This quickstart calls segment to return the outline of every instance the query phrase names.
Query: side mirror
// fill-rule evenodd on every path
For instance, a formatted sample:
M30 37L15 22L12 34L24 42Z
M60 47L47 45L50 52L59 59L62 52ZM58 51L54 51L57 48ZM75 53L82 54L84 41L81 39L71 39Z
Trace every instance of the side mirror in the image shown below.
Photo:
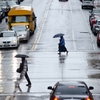
M90 85L89 90L93 90L95 88L91 86Z
M48 88L46 89L53 90L52 86L48 86Z

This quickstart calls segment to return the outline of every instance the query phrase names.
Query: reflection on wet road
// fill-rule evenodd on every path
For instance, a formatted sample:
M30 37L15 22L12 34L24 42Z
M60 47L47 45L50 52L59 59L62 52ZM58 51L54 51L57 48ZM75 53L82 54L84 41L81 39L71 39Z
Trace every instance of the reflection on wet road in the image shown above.
M17 97L9 96L0 96L0 100L49 100L49 95L45 95L37 94L41 96L34 95L36 94L30 95L26 94L22 94L20 95L15 96ZM94 100L100 100L100 96L98 95L92 95L94 96Z

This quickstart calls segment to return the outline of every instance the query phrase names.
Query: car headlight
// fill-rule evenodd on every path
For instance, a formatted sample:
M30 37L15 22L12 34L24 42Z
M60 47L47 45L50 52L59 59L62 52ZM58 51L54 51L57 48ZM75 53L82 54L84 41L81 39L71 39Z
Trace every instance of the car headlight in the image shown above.
M26 34L22 34L22 36L26 36Z
M17 41L18 40L13 40L13 43L16 43Z

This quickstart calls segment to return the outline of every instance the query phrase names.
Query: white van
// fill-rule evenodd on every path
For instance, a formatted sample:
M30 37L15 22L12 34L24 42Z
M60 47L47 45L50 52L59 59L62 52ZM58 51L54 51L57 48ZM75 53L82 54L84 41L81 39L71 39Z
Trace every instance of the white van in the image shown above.
M94 0L83 0L82 3L81 7L82 9L87 8L94 8Z

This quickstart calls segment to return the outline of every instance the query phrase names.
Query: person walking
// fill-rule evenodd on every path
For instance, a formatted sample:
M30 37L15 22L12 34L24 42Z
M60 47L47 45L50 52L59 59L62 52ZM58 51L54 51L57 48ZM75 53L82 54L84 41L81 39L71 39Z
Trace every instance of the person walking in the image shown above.
M26 67L25 77L28 83L28 84L25 85L27 86L31 86L31 82L27 72L28 71L28 67L27 60L24 58L26 57L22 58L22 63L21 64L23 65L20 65L24 67L25 65ZM24 68L23 67L23 69L24 69Z
M22 62L20 64L19 72L18 70L16 71L20 73L20 78L23 77L24 74L27 81L29 83L25 85L31 87L31 82L27 72L28 70L28 66L27 61L24 56L23 58L22 56Z
M67 55L68 53L68 51L66 47L65 46L65 41L63 37L64 36L61 36L59 42L58 47L59 51L58 49L59 53L57 54L61 54L61 52L66 52Z

